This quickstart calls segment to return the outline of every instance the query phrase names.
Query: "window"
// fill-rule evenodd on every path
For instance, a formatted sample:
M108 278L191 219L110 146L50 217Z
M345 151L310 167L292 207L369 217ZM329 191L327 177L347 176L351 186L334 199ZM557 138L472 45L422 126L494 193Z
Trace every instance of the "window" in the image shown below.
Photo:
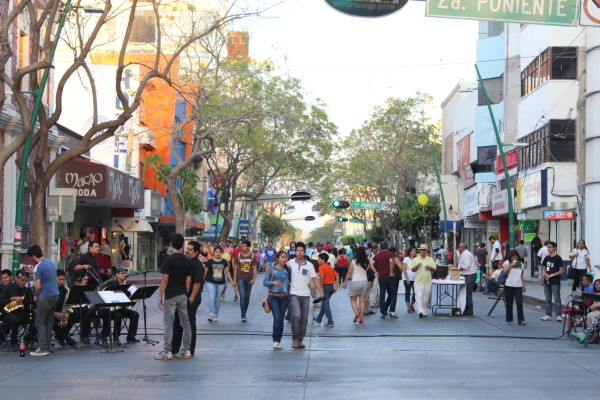
M149 10L147 11L143 11L139 14L135 16L132 28L131 37L131 42L143 43L154 43L156 40L156 17L153 11Z
M503 101L503 76L495 78L485 79L483 81L487 94L491 104L498 104ZM483 91L479 89L478 94L478 105L483 106L488 105L483 95Z
M552 47L545 50L528 65L521 73L521 95L524 96L532 91L543 83L550 79L558 80L567 79L577 79L577 47Z
M484 147L478 147L477 150L478 157L476 165L472 167L475 173L479 173L494 172L497 150L497 146L486 146Z
M522 171L547 162L575 162L575 144L576 124L575 120L550 120L550 122L528 135L519 140L522 144L527 142L528 146L519 148L519 170Z

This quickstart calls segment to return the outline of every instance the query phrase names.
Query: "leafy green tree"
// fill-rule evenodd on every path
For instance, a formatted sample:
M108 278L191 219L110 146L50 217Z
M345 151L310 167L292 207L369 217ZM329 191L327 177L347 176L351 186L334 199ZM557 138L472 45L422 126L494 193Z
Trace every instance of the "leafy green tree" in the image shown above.
M334 222L326 222L324 226L313 229L310 233L308 238L307 238L306 242L316 242L320 241L325 242L329 241L333 242L335 234L334 235L335 229L339 226Z
M431 105L431 96L418 93L413 97L402 99L388 98L383 105L376 108L369 120L365 121L361 127L352 131L342 147L347 151L326 179L318 192L319 201L313 209L323 214L331 214L335 212L331 204L332 200L339 199L351 201L388 202L392 205L389 210L360 210L348 209L344 211L344 215L361 220L368 240L374 240L372 233L368 228L368 220L381 229L381 236L389 240L394 226L394 211L403 207L408 198L423 186L422 181L433 173L431 157L427 148L416 148L420 145L426 145L428 134L434 144L435 157L441 158L440 135L439 127L429 124L425 116L425 110Z
M439 214L441 210L439 194L428 194L429 200L425 206L421 206L417 200L418 195L411 195L407 197L402 207L398 209L398 213L394 217L393 222L393 226L407 236L412 236L418 239L421 243L434 238L430 234L438 234L435 225L439 219ZM428 232L429 237L425 236Z
M278 217L271 215L267 214L262 217L261 224L261 230L264 236L270 241L275 241L280 238L286 233L293 233L295 228L291 226L288 222Z

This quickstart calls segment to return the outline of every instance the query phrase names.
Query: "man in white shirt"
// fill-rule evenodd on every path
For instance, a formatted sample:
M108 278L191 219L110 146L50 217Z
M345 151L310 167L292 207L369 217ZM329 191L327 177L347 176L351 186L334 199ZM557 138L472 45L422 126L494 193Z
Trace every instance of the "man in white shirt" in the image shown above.
M477 276L477 264L474 255L467 249L467 245L464 243L460 243L458 247L458 251L460 255L460 260L458 266L461 275L465 277L466 293L466 306L463 315L468 316L473 316L473 303L472 294Z
M542 277L543 273L542 272L541 264L546 257L550 254L548 249L547 246L549 242L550 241L544 241L544 245L540 249L537 254L538 259L539 257L538 268L539 274L538 276L541 282L542 280L543 282Z
M501 247L500 243L495 237L491 236L490 235L489 239L492 244L492 249L490 259L491 257L491 263L493 264L502 263L503 259Z
M306 247L303 242L296 243L296 258L289 260L287 264L291 272L290 281L290 305L292 316L292 334L293 338L292 347L295 349L301 349L305 348L302 342L307 330L310 307L310 282L312 281L322 298L325 295L316 274L313 264L305 258Z

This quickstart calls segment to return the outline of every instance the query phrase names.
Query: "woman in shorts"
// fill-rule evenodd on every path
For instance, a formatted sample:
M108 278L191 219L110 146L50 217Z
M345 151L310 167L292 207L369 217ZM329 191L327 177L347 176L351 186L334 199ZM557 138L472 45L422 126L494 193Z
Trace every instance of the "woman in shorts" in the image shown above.
M371 269L375 272L373 268L370 264L364 247L359 247L356 252L355 258L351 261L348 273L349 278L345 280L343 285L346 289L348 279L352 281L348 293L355 316L352 323L359 321L360 325L364 323L364 315L366 303L366 298L373 284L367 280L367 270ZM359 306L357 306L357 299L360 301Z

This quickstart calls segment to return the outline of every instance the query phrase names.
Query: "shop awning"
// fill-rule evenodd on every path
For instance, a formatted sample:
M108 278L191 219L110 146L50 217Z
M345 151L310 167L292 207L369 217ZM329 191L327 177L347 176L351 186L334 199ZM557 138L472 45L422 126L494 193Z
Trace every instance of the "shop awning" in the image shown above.
M110 230L113 232L153 232L151 225L145 220L140 218L126 217L113 217L111 220L111 226Z

